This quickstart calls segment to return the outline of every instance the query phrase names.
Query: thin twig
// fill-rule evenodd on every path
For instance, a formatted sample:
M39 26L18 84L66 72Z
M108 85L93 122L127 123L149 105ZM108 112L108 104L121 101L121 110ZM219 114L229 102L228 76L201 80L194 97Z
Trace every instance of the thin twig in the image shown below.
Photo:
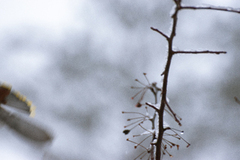
M240 100L236 97L234 97L235 101L239 104L240 104Z
M165 99L165 103L170 111L174 117L175 121L179 124L180 127L182 125L178 118L177 117L176 113L174 112L173 111L167 101Z
M223 11L230 12L239 13L240 15L240 9L236 9L228 7L224 7L210 6L198 6L200 7L194 6L181 6L180 9L185 9L200 10L198 9L213 10Z
M158 127L159 125L158 132L158 140L156 146L156 159L159 160L161 159L162 150L161 146L163 137L164 130L163 127L163 116L165 108L165 101L167 93L167 90L168 78L171 62L173 54L174 56L173 47L173 40L176 35L176 29L177 23L178 17L177 19L179 8L180 10L181 5L181 1L180 0L176 1L178 0L175 1L176 5L175 11L172 16L172 22L171 33L168 39L167 38L168 44L168 55L166 64L163 77L162 92L161 97L161 101L160 108L158 112Z
M136 144L136 145L141 147L147 151L149 150L144 146L140 144L129 139L125 139L128 141L132 143ZM136 148L135 147L135 149L136 149Z
M214 51L204 50L202 51L174 51L174 54L225 54L228 52L224 51Z
M167 35L155 28L151 27L152 30L157 32L167 39L168 41L169 37Z
M157 111L158 111L160 110L153 105L147 102L145 104Z

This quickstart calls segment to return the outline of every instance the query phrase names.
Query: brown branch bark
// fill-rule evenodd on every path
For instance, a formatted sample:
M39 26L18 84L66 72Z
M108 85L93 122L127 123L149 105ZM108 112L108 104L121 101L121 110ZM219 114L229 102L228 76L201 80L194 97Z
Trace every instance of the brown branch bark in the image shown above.
M167 39L168 41L169 39L169 37L167 35L155 28L151 27L152 30L157 32Z
M174 51L174 54L225 54L228 52L224 51L214 51L204 50L202 51Z
M173 40L176 34L176 29L177 23L178 17L177 19L177 14L180 9L180 1L175 1L176 5L175 11L173 15L172 16L173 21L171 33L169 38L167 39L168 43L168 55L163 77L163 81L162 92L160 108L158 112L159 124L158 123L159 129L158 134L158 138L156 146L156 160L160 160L162 151L161 149L162 145L162 140L164 131L163 124L164 118L163 120L163 115L165 107L165 103L166 99L167 91L168 78L171 62L173 54L174 54L173 49Z

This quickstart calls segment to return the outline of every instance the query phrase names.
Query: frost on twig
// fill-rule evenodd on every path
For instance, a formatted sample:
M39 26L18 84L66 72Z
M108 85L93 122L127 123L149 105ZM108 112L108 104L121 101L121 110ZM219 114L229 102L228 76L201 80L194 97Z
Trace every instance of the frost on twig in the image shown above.
M240 9L238 8L226 7L214 6L208 5L210 6L181 6L180 10L181 9L185 9L200 10L215 10L220 11L231 12L240 14Z

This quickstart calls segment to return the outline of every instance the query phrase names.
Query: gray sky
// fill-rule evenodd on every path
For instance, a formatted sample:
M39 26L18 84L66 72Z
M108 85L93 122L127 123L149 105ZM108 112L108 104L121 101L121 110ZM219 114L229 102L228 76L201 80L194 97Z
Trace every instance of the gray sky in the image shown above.
M131 159L136 157L133 145L124 141L127 137L121 133L126 122L126 116L121 114L121 110L135 110L134 106L135 102L130 99L136 92L129 89L134 83L135 77L145 82L142 73L147 72L150 80L160 83L161 79L160 75L164 67L166 56L166 43L162 37L148 28L152 26L161 29L165 32L169 33L171 3L135 0L133 5L127 1L118 1L114 2L81 0L61 0L23 1L10 0L8 1L0 1L0 55L2 59L0 65L0 80L11 84L14 89L19 91L28 97L37 107L36 116L33 121L44 126L54 134L55 138L51 145L39 145L23 139L5 126L0 128L0 159L7 160L28 160L45 158L52 159L96 159L100 160L113 159ZM239 139L231 145L239 130L234 127L238 122L234 120L240 113L231 98L239 93L237 87L238 73L229 71L235 62L237 51L233 46L237 46L238 42L232 32L239 30L236 26L240 20L240 16L227 13L194 12L184 11L180 15L175 46L180 49L203 49L228 50L228 55L181 55L174 57L170 73L169 88L169 98L176 111L183 119L183 128L186 138L193 145L186 150L183 144L179 151L171 150L176 159L194 159L199 160L214 159L223 160L231 157L236 159ZM210 0L193 1L185 0L183 4L209 4L222 6L226 5L240 8L240 3L235 0L228 1ZM224 123L223 127L213 128L220 124L221 116L227 116L230 115L229 121ZM227 86L234 92L230 92L219 90L223 86ZM223 133L224 126L230 126L232 130ZM220 101L223 92L227 101ZM226 78L226 74L233 79L234 84ZM164 5L163 10L155 4ZM225 110L224 106L231 106L229 110ZM161 14L157 20L156 12ZM176 124L167 118L170 124ZM235 90L230 88L230 84L234 86ZM200 149L202 154L196 154ZM232 41L237 43L227 44ZM210 135L216 133L215 137Z

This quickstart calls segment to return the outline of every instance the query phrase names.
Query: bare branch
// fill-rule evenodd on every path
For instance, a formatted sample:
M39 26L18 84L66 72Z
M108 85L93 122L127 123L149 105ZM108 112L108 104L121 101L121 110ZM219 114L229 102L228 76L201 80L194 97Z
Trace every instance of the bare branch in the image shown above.
M204 50L202 51L173 51L174 54L225 54L228 52L224 51L214 51Z
M224 7L210 6L201 6L197 7L193 6L181 6L180 10L181 9L187 9L198 10L202 9L202 10L206 9L204 10L216 10L221 11L232 12L240 14L240 9L236 9L235 7L235 9L230 7Z
M201 51L193 50L194 51L189 50L183 51L179 50L175 51L173 48L173 40L176 35L178 19L178 15L179 11L184 9L197 10L207 10L222 11L229 12L240 13L240 9L236 9L228 7L206 6L182 6L182 0L173 0L175 3L175 7L171 17L172 19L172 24L170 30L171 31L169 35L164 33L161 31L153 27L149 27L154 31L157 32L166 39L168 44L167 59L164 70L161 75L163 77L163 81L161 89L157 88L154 82L151 85L147 78L148 84L147 86L136 80L144 86L140 93L143 92L140 99L137 104L139 108L142 104L140 103L147 89L150 89L154 95L155 99L155 104L145 103L148 106L155 110L153 118L151 118L148 116L144 116L144 119L135 119L139 121L136 121L129 125L135 125L139 126L145 130L149 131L143 127L142 127L141 123L147 119L152 122L152 130L155 130L155 122L158 123L158 128L156 128L159 131L153 134L152 135L152 141L150 147L152 148L147 148L141 145L146 138L139 143L134 142L127 139L129 141L135 144L135 149L139 146L143 147L146 151L146 152L150 154L148 159L152 159L161 160L163 155L167 153L172 156L166 149L168 144L170 147L175 146L179 149L179 145L171 142L163 137L166 133L163 132L168 129L170 129L176 134L168 134L180 140L181 139L187 143L187 148L190 144L180 136L180 135L171 128L170 127L164 128L164 112L166 111L169 115L173 117L176 122L181 126L181 118L174 112L169 104L166 100L167 98L168 82L169 74L172 58L176 54L225 54L228 52L224 51L200 50ZM158 90L161 92L160 98L160 102L159 107L157 101ZM139 158L141 159L146 155L142 153L135 159ZM122 132L127 134L131 131L129 129ZM240 104L240 100L235 97L235 101ZM159 118L155 121L156 116ZM146 76L145 72L144 74L145 78ZM137 126L132 126L135 127Z
M176 113L174 112L173 111L167 101L165 99L165 103L170 111L174 117L175 121L180 125L178 126L182 126L182 125L178 118L177 117Z
M153 105L147 102L145 104L157 111L158 111L160 110Z
M157 32L167 39L168 41L169 37L162 32L155 28L151 27L152 30Z
M172 16L172 23L171 32L169 38L167 39L168 43L168 55L166 64L163 77L162 92L160 107L160 108L158 111L158 127L159 125L158 132L158 141L156 145L156 159L159 160L161 159L162 149L163 132L163 116L165 108L165 101L167 93L167 90L168 78L171 62L173 54L174 54L173 49L173 40L176 35L176 29L178 17L178 12L181 7L181 0L175 0L176 6L175 10Z

